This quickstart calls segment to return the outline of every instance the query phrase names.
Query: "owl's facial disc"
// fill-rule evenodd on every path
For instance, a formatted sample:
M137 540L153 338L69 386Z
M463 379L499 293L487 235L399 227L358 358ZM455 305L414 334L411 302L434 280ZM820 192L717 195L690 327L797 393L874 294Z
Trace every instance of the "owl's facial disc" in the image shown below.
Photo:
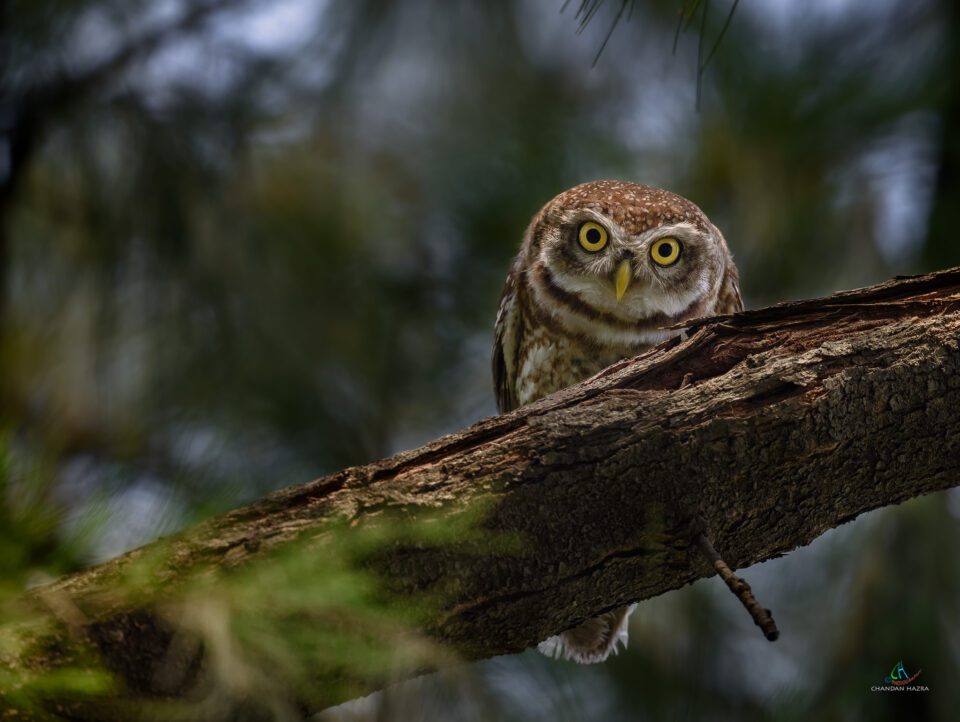
M549 272L549 280L570 303L551 306L570 324L596 330L599 326L597 318L617 319L606 323L632 324L652 318L662 318L665 322L695 307L696 302L707 295L717 279L709 270L719 246L712 230L686 220L662 223L637 230L625 228L593 208L581 208L547 217L541 237L540 261Z
M721 285L732 267L724 239L702 211L686 199L663 190L635 184L616 182L591 182L562 193L544 207L531 224L524 242L525 256L518 258L533 306L547 326L577 339L579 343L598 349L616 349L619 354L669 338L672 325L714 311Z

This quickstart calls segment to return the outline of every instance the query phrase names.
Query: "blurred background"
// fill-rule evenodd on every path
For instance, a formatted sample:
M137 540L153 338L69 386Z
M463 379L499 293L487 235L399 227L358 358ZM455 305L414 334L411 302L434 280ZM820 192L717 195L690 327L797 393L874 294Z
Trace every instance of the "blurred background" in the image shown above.
M714 0L637 0L633 2L424 0L3 0L0 11L0 595L107 558L275 489L416 446L495 412L489 368L493 320L506 271L530 216L558 191L591 178L619 178L667 187L694 200L724 232L736 257L748 308L860 286L898 275L960 266L960 6L953 0ZM486 661L450 677L420 680L336 709L329 717L345 720L823 720L952 719L960 705L960 530L960 497L951 491L869 514L785 558L745 571L761 600L773 609L784 636L770 646L716 578L641 604L632 621L630 649L609 663L585 668L531 653ZM900 659L931 691L921 695L871 694Z

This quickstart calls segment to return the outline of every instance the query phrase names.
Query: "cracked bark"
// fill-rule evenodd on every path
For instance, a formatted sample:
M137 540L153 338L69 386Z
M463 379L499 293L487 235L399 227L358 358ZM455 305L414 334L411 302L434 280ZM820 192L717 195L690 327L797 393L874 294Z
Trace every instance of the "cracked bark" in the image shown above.
M867 511L958 484L960 474L960 268L941 273L893 281L870 288L692 323L685 334L635 359L617 363L589 381L506 415L491 418L411 452L284 490L161 542L168 559L154 574L156 587L174 590L191 569L211 563L220 567L245 565L304 536L322 536L337 519L359 524L393 509L411 517L427 511L453 516L483 502L487 529L521 534L522 552L470 554L444 547L396 549L377 563L398 598L456 584L453 596L423 630L469 660L516 652L610 608L659 595L714 573L697 550L696 536L705 532L735 569L780 556ZM166 652L173 634L148 609L126 610L98 602L124 568L158 546L154 545L51 584L41 593L70 601L81 615L63 623L62 645L81 634L94 641L110 667L126 681L128 695L188 696L204 676L202 652L177 657ZM82 707L55 700L75 719L111 719L106 698ZM342 693L324 694L326 680L318 671L313 701L296 701L303 712L343 701ZM156 689L158 660L179 665L177 689ZM57 666L49 645L7 665ZM359 693L379 688L385 679L357 679ZM784 635L796 634L785 617L779 621Z

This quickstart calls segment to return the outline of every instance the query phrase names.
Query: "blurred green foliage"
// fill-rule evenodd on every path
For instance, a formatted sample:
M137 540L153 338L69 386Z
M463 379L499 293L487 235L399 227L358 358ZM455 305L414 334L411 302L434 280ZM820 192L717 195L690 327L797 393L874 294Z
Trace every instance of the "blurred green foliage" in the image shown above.
M13 0L1 4L0 187L0 584L6 597L33 580L79 568L282 486L411 447L494 412L488 369L491 329L501 283L528 219L553 194L584 179L617 177L669 187L696 201L724 231L737 259L748 306L823 293L960 262L956 233L960 193L960 13L952 0L742 2L702 79L700 111L695 110L699 26L709 49L726 19L729 3L634 1L592 68L621 3L603 3L578 35L575 2L563 13L553 0L481 3L458 0L309 2L248 0ZM527 655L477 664L469 674L414 683L336 712L341 719L896 719L909 705L914 719L951 719L960 702L953 680L960 669L960 572L953 557L960 504L946 493L875 514L746 575L779 620L784 638L770 647L712 580L640 605L627 654L599 668L580 668ZM868 692L901 657L910 670L921 667L932 692L907 699ZM294 633L253 627L246 633L257 650ZM697 15L672 49L680 7ZM308 583L299 601L324 592Z
M329 521L318 534L306 534L246 559L259 545L251 546L222 566L211 566L204 554L192 555L184 540L174 535L115 561L93 590L76 585L35 587L27 598L18 596L15 584L0 593L0 718L31 714L28 719L63 719L54 710L96 708L109 704L109 719L208 720L294 720L303 708L319 709L366 693L375 682L382 686L433 667L457 664L457 655L416 630L430 628L456 589L455 580L437 580L400 591L386 584L383 569L414 564L423 554L468 555L522 552L521 540L480 530L488 509L482 504L451 514L390 510L361 523ZM155 659L146 652L127 687L113 675L102 645L139 644L154 650L151 635L167 640ZM13 557L14 572L41 564ZM158 694L180 689L190 681L192 695ZM128 610L120 623L111 615L119 609ZM90 636L78 630L92 622L95 630ZM136 686L150 679L150 695ZM198 671L193 665L201 653L204 666ZM30 531L20 528L26 543Z

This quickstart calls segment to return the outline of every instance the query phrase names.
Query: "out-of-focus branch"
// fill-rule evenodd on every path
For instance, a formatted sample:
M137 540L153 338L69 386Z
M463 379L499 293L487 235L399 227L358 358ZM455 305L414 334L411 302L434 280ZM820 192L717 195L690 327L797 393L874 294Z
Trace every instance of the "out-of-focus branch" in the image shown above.
M4 218L7 207L23 175L23 171L50 125L77 105L105 87L134 63L143 59L174 38L198 29L216 13L242 5L250 0L206 0L194 4L179 17L160 27L129 39L108 58L87 69L73 73L65 72L38 86L30 87L13 96L4 98L6 127L2 129L8 147L9 161L5 176L0 179L0 219Z
M251 0L202 0L193 4L177 18L159 27L129 39L108 58L87 69L71 73L65 72L37 86L30 86L18 91L7 90L0 97L0 133L7 156L6 167L0 171L0 342L5 328L7 281L10 263L8 215L19 186L33 157L50 128L95 94L108 86L134 63L145 58L173 39L198 29L216 13L242 5ZM7 25L0 30L0 46L4 45L4 38L12 29ZM0 5L0 18L8 20L9 8ZM4 392L0 383L0 403Z

